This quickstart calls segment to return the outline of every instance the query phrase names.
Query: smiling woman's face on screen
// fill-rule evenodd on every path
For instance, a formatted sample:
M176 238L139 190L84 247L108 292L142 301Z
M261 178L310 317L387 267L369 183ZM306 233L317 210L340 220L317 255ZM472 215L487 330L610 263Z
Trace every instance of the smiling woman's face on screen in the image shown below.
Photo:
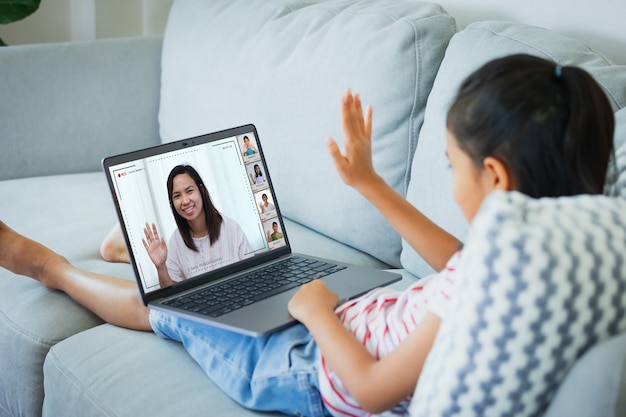
M201 192L198 186L189 174L184 173L176 176L173 180L172 201L177 212L181 217L189 222L192 222L200 217L198 216L204 216L204 212Z

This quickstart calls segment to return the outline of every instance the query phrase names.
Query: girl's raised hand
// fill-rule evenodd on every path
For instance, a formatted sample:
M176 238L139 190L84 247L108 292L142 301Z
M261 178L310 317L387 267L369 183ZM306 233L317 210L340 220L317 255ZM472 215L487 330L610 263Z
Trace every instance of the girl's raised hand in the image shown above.
M342 98L341 108L342 116L342 127L344 135L345 154L342 154L334 139L328 138L326 142L338 172L345 183L357 189L363 184L367 184L369 180L377 175L374 170L372 161L371 138L372 114L372 106L368 105L364 115L359 95L354 94L348 89Z

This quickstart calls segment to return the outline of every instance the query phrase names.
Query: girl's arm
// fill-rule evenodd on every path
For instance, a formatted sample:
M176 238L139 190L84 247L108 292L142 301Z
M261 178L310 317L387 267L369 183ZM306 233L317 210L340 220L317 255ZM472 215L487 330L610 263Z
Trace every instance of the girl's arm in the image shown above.
M328 138L327 144L337 170L344 182L357 190L381 212L396 231L437 271L443 269L450 258L458 249L460 242L453 236L435 224L390 187L374 170L372 161L371 144L371 131L372 109L371 105L367 106L365 119L358 94L352 95L349 89L342 99L342 124L345 142L345 156L341 152L333 138Z
M317 280L302 286L289 303L289 312L307 327L313 336L327 364L339 378L350 393L365 410L371 413L380 413L390 409L414 392L424 363L433 343L440 321L438 317L430 313L426 317L389 355L379 360L372 356L360 342L343 326L334 312L334 307L337 302L337 295L328 290L322 281Z

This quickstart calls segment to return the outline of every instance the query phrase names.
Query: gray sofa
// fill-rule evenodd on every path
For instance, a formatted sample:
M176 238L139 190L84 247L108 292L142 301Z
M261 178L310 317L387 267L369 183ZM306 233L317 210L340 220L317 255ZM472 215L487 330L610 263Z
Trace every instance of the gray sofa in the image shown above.
M326 135L341 140L338 99L348 86L374 105L374 162L377 169L399 193L461 239L467 230L450 194L450 173L446 170L444 117L449 100L462 78L490 58L523 51L586 68L605 89L617 114L617 155L626 139L626 78L626 66L617 66L577 41L542 29L505 22L481 22L462 29L440 6L412 1L199 1L175 1L164 38L135 38L0 48L0 218L16 230L58 251L79 267L133 280L131 266L104 262L99 255L99 244L117 219L100 165L101 157L247 123L255 123L262 140L294 250L352 263L400 271L405 278L394 286L400 289L431 271L364 199L339 181L323 143ZM0 269L0 416L109 416L258 415L233 403L212 384L179 344L155 336L107 325L63 294L46 289L31 280ZM552 416L626 416L626 333L599 342L575 363L544 415ZM623 184L617 181L607 193L626 195Z

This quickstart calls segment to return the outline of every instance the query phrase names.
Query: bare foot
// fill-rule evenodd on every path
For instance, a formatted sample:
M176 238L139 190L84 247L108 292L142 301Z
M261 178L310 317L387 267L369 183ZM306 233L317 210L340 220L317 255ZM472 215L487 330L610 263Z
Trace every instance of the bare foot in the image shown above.
M0 266L18 275L24 275L35 279L39 281L48 288L58 289L54 280L56 268L64 268L69 265L68 261L63 257L44 246L19 234L0 221Z
M107 235L103 241L100 248L100 254L105 261L112 262L120 262L129 263L130 261L126 246L119 223L118 222Z

